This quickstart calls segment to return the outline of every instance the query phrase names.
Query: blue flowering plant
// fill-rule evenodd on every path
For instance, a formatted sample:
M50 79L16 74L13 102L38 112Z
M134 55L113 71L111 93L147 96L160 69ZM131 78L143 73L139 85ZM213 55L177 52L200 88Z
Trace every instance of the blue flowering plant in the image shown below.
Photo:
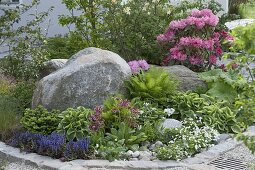
M7 143L10 145L14 147L18 147L27 152L35 152L41 155L49 156L55 158L61 158L61 160L83 159L84 159L88 158L86 156L89 151L89 147L90 143L89 139L85 138L75 141L66 141L66 139L64 135L53 132L53 133L49 135L45 135L32 133L27 131L28 132L16 133Z
M68 159L66 160L81 159L86 159L88 158L88 154L90 142L89 139L85 138L77 141L69 141L66 145L64 153L64 158Z

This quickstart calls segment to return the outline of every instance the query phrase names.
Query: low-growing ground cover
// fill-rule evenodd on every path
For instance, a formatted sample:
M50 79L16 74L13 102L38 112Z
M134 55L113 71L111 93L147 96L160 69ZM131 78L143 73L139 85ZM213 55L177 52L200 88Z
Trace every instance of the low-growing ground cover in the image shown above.
M225 133L237 134L238 139L242 140L254 152L254 137L248 137L241 134L247 127L255 123L255 98L254 69L248 68L251 79L247 79L240 74L240 70L250 62L254 62L254 58L246 55L250 53L251 46L246 41L243 46L238 46L242 40L237 31L233 35L239 39L233 48L229 48L234 39L222 25L221 20L214 14L215 10L205 9L188 11L185 7L184 13L171 22L165 32L157 36L157 40L165 52L164 58L161 62L166 65L181 64L199 72L200 78L207 83L207 87L194 91L178 91L179 82L178 78L161 68L151 66L144 60L128 61L132 74L125 82L126 94L109 95L103 104L91 109L80 106L76 108L69 108L63 111L55 110L48 110L42 106L35 108L30 108L33 92L38 71L38 66L31 77L28 70L23 75L22 68L18 72L5 72L9 73L15 73L16 78L20 77L19 82L12 86L6 82L0 82L0 133L11 130L11 134L1 139L8 144L27 152L32 152L53 157L64 161L76 159L107 159L111 161L116 159L127 160L167 160L171 159L180 160L191 156L215 144L218 133ZM221 60L224 51L230 50L243 53L228 65L217 65L217 60ZM164 122L173 120L179 122L178 126L170 127ZM129 4L125 4L124 9L125 16L130 14ZM36 63L31 62L32 65L41 66L43 60ZM20 122L21 126L15 130L17 122ZM115 6L122 5L116 2ZM81 4L72 4L76 6Z

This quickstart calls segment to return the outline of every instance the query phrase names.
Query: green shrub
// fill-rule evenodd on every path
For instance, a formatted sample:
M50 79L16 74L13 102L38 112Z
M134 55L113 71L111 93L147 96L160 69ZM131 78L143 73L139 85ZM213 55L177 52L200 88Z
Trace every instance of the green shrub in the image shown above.
M10 95L10 91L13 85L8 82L9 81L1 80L0 78L0 94L3 95Z
M69 35L62 36L60 35L55 37L51 37L47 39L47 42L45 48L49 54L49 59L68 59L73 55L86 47L84 42L82 38L78 36L74 33L70 33Z
M169 74L166 70L158 68L151 68L149 71L145 72L142 71L141 73L132 75L132 77L126 83L126 87L128 91L129 98L135 98L137 97L144 101L148 101L152 103L156 103L160 105L165 105L168 101L168 97L176 93L176 90L178 85L178 81L173 75Z
M15 98L16 99L18 103L18 107L21 112L23 112L26 108L30 108L31 106L31 105L33 94L35 87L35 83L31 81L25 81L23 82L19 82L14 86L13 87L10 92L11 92L11 96Z
M159 64L162 53L158 48L157 42L155 40L155 36L164 30L168 22L168 9L169 5L168 0L152 1L143 0L137 1L126 1L124 2L119 0L113 1L109 0L89 1L79 1L65 0L64 3L69 11L78 10L81 14L76 16L64 15L60 16L59 20L60 24L67 26L71 24L75 24L75 29L72 33L79 35L82 39L86 47L93 46L105 49L108 49L117 53L125 59L130 60L143 58L148 60L151 63Z
M26 23L16 27L12 26L21 21L22 21L22 17L20 17L22 14L34 10L29 10L32 8L37 10L40 0L32 0L31 3L22 4L20 8L9 9L2 11L3 15L1 15L0 22L0 37L4 40L9 40L6 43L10 49L8 55L1 59L0 66L5 73L14 77L18 80L25 81L38 78L39 72L43 65L43 62L47 60L47 51L43 49L44 41L46 37L45 32L43 32L40 25L45 22L52 8L44 12L29 13L29 17L25 19ZM1 41L0 45L2 45Z
M57 129L60 119L58 116L60 112L57 110L49 111L42 106L38 106L37 108L33 109L26 109L23 116L20 121L21 124L29 131L34 133L45 134L50 134Z
M250 19L251 18L255 18L255 2L250 1L250 3L243 4L239 6L239 14L241 17L242 18L246 18Z
M150 63L159 64L165 52L158 49L159 47L155 40L156 36L165 30L166 25L172 20L184 15L193 8L202 9L207 8L211 9L216 13L222 10L220 4L214 1L205 2L205 0L198 0L194 2L186 1L181 2L179 6L170 5L169 0L151 1L153 0L125 1L118 0L114 1L110 0L101 0L81 1L65 0L64 3L69 11L78 10L81 15L62 15L59 19L60 24L68 27L71 23L75 25L73 33L79 36L83 40L85 47L93 46L111 50L119 54L126 60L145 59Z
M242 122L247 125L250 126L254 124L255 122L255 81L253 81L245 87L243 93L241 93L235 101L235 107L237 111L237 117L238 121Z
M233 29L231 34L235 37L234 46L234 50L238 52L243 51L244 51L249 54L255 54L255 24L249 24L251 25L236 27L238 28Z
M75 109L73 108L69 108L61 113L60 116L62 119L59 124L57 130L58 133L64 134L69 141L74 140L82 139L89 136L88 130L89 130L88 116L92 113L92 110L88 109L84 107L80 106Z
M253 0L229 0L229 13L232 14L238 14L238 10L239 8L242 4L246 4L252 1Z

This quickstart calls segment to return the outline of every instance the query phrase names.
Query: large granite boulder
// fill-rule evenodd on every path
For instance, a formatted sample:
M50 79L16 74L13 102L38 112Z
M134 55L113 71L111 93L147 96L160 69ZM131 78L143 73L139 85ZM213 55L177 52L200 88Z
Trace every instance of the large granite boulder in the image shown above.
M92 48L87 48L81 51L76 54L66 63L64 67L56 71L40 80L38 84L33 97L32 106L33 108L39 105L43 105L45 107L49 109L57 109L64 110L69 107L86 106L84 107L93 108L97 105L101 105L106 98L111 94L124 91L124 80L128 78L132 74L129 65L118 55L112 52L96 48L90 47Z
M69 59L54 59L47 61L42 64L44 64L44 68L43 66L42 70L40 70L40 78L42 78L54 72L63 67L64 67L64 66L68 60Z
M161 67L165 69L176 76L180 81L180 83L179 90L184 91L186 91L191 90L191 91L195 90L199 87L206 87L206 83L200 79L197 73L184 66L180 65L175 65L171 66L167 66Z

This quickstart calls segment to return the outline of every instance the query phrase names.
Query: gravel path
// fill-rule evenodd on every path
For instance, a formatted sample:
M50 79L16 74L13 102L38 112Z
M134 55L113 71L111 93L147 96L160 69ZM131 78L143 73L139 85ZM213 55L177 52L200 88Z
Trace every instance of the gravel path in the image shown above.
M4 165L3 170L41 170L39 169L28 165L16 163L12 163ZM0 166L0 170L2 170L1 168Z

